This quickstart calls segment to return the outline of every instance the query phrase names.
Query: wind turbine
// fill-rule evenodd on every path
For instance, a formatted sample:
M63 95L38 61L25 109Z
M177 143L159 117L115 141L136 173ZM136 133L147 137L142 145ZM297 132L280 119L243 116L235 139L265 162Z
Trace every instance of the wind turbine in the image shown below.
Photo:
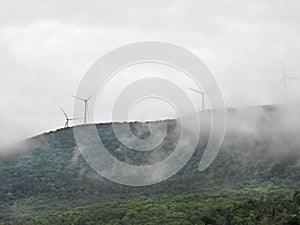
M62 107L60 107L61 111L62 111L66 118L66 122L64 128L70 127L69 126L69 121L81 119L82 118L69 118L65 111L64 111Z
M85 106L84 104L84 123L85 125L87 121L88 111L88 101L90 100L93 95L92 95L86 99L80 98L82 97L72 96L75 98L84 102Z
M287 83L288 79L298 80L300 80L294 77L291 77L287 75L283 62L280 59L281 69L282 67L283 76L277 85L278 85L282 82L283 82L284 94L284 103L288 102L287 101Z
M188 88L193 91L201 94L202 96L202 111L206 110L205 109L205 96L211 89L211 88L203 92L192 88Z

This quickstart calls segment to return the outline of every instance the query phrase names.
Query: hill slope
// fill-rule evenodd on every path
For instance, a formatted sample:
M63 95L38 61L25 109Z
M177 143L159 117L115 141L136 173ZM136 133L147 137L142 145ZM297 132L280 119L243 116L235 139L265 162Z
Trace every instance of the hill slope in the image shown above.
M72 128L62 129L34 137L23 142L11 153L0 156L0 223L9 224L143 224L285 224L298 224L298 206L293 203L293 194L300 184L299 158L300 154L300 144L298 136L300 129L297 107L287 108L280 106L267 106L241 109L228 109L228 127L222 148L216 159L208 169L200 173L198 167L208 136L207 129L201 134L197 148L193 156L186 166L176 175L164 182L146 187L129 187L110 182L96 174L83 159L76 146ZM134 164L147 164L155 162L157 153L161 159L170 154L178 140L177 131L178 125L175 120L155 122L156 123L166 122L168 130L166 138L154 151L143 153L132 151L121 144L113 133L112 124L97 124L98 132L105 145L116 158ZM143 138L149 135L144 123L131 123L130 125L134 133ZM207 119L203 112L202 117Z

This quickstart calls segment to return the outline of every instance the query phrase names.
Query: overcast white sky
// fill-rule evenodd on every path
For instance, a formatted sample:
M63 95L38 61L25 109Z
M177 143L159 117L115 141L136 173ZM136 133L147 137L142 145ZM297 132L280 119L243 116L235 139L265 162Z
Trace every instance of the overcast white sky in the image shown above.
M300 56L300 0L282 1L266 1L262 0L246 1L231 0L227 1L201 1L197 0L179 1L174 0L90 1L61 1L55 0L37 1L5 1L1 0L0 15L0 134L0 145L15 139L23 138L63 126L64 118L58 107L63 106L68 113L72 115L73 100L71 96L75 94L78 85L84 73L97 59L112 49L132 42L148 40L164 41L176 44L186 48L196 54L209 68L214 75L222 90L228 106L244 106L277 103L282 101L282 86L274 87L282 75L279 60L283 60L288 74L300 78L299 60ZM289 97L290 101L299 99L300 82L291 81L289 85ZM199 98L191 93L191 98Z

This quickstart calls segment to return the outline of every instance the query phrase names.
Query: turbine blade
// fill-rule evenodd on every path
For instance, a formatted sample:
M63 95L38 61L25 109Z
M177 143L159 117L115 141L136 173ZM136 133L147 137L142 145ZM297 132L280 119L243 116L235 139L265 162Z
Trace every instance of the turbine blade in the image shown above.
M72 96L75 98L80 100L85 101L85 99L75 96Z
M210 88L204 92L205 94L212 90L214 88L212 87Z
M92 98L94 94L93 94L88 98L85 100L88 101Z
M203 95L205 93L198 90L191 88L189 88L189 89L194 91Z
M286 78L284 77L275 85L277 86Z
M60 107L61 111L62 111L66 118L67 120L68 118L68 117L65 111L64 111L62 107Z
M298 78L292 77L287 77L288 79L299 80Z

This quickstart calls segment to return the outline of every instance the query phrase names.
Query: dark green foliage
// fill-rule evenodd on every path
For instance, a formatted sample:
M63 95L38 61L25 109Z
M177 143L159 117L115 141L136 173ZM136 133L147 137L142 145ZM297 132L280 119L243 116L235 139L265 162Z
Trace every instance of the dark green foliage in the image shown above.
M293 200L296 205L300 205L300 194L299 190L295 190L294 193Z
M165 182L145 187L128 187L109 182L98 175L88 166L76 148L72 128L60 130L32 138L23 143L23 148L10 155L0 158L0 224L129 224L224 224L228 225L253 224L299 224L299 193L294 191L299 185L300 172L297 166L297 160L300 155L290 153L275 161L273 157L263 154L263 161L254 165L252 161L245 166L243 161L229 151L221 151L209 169L201 173L197 170L206 142L206 137L201 137L198 147L189 163L176 175ZM162 144L155 150L151 152L135 152L123 146L114 136L111 124L105 124L98 126L98 131L105 145L115 157L133 164L148 164L150 155L163 150L166 158L176 144L176 121L169 120L168 125L168 135ZM132 123L131 128L135 133L139 129L140 123ZM242 148L248 149L247 141L243 141ZM147 130L140 138L147 138ZM236 148L239 146L230 146Z

